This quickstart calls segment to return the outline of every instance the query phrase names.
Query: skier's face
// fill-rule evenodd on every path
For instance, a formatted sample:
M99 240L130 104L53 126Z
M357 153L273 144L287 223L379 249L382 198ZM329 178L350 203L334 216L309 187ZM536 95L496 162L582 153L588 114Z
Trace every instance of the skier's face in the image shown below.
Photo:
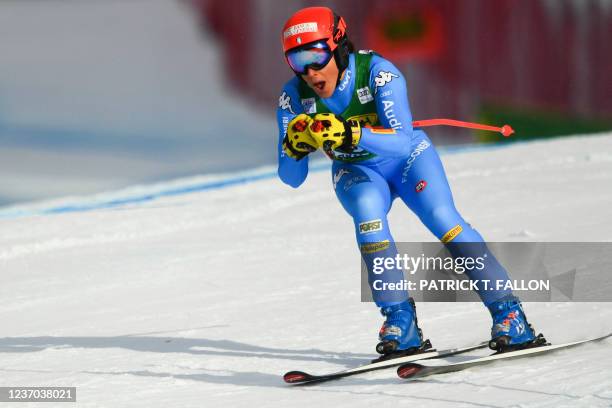
M338 77L338 68L334 58L331 58L328 64L324 67L318 70L316 70L309 68L305 74L300 76L314 91L320 98L327 98L331 97L335 90Z

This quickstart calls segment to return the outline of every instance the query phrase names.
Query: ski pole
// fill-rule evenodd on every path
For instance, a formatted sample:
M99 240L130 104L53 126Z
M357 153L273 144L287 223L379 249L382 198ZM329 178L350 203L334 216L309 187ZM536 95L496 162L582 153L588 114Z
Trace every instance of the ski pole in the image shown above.
M501 133L505 137L511 136L515 131L507 124L500 127L493 126L462 121L450 119L429 119L427 120L420 120L412 122L413 127L424 127L440 125L468 128L481 130L494 131Z

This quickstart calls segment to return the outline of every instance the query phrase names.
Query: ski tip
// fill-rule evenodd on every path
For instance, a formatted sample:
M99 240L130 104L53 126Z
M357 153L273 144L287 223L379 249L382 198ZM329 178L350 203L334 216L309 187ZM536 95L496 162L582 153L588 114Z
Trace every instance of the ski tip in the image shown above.
M406 363L408 364L401 365L397 370L397 375L401 378L409 378L414 376L425 367L421 365L414 363Z
M305 382L313 379L315 377L307 373L299 371L291 371L284 374L283 378L286 383L293 384Z

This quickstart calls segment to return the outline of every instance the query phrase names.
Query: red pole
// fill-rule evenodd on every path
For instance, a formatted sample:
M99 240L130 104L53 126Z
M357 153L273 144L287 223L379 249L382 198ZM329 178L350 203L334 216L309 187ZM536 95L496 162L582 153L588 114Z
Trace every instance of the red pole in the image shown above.
M505 137L511 136L515 131L507 124L500 127L461 121L450 119L430 119L426 120L413 121L413 127L426 127L430 126L443 125L468 128L481 130L494 131L499 132Z

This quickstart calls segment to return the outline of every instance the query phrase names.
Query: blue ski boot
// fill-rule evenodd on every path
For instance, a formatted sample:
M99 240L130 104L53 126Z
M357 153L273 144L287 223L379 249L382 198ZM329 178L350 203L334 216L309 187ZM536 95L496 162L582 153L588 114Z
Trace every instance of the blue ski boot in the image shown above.
M534 330L528 322L519 299L511 295L503 298L493 303L488 307L492 317L493 321L489 346L492 349L501 352L533 347L545 344L547 343L542 334L536 336Z
M432 347L429 340L423 341L422 332L417 323L416 310L413 299L411 298L402 303L387 307L381 308L382 315L386 317L385 321L379 332L379 337L380 341L376 347L377 353L384 355L379 360L417 353L428 349Z

